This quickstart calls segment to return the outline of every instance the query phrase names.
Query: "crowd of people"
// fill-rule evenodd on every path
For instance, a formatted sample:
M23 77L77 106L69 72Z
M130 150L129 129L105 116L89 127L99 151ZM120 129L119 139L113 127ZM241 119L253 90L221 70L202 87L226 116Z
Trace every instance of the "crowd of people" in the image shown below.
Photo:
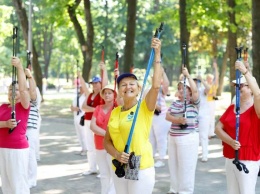
M168 153L168 166L170 174L170 185L169 194L194 193L195 175L198 157L198 148L201 144L201 162L208 162L208 145L211 138L218 136L223 142L223 154L227 159L226 163L228 194L241 194L250 193L254 194L257 176L260 164L259 151L260 139L255 137L260 137L258 132L259 124L258 112L259 88L250 72L244 69L249 67L246 61L245 66L240 62L235 64L237 69L243 73L245 77L241 78L241 88L247 87L247 97L241 89L241 102L245 97L245 103L250 110L248 114L254 114L252 120L246 122L246 124L254 125L252 134L241 125L244 139L252 136L252 140L243 140L239 141L235 139L235 126L234 103L220 119L215 130L215 104L219 75L216 59L213 63L214 75L209 74L204 78L199 74L196 78L191 77L186 67L183 66L182 71L175 95L176 99L167 107L165 98L168 93L169 81L166 74L160 64L160 52L161 42L155 37L152 41L152 46L155 50L154 71L152 78L152 85L143 99L138 98L142 89L135 74L129 73L122 73L117 80L117 89L109 85L99 88L99 94L104 101L95 108L90 124L95 140L96 155L100 176L102 194L119 193L152 193L155 181L155 173L154 168L159 168L165 166L166 157ZM249 167L250 176L238 170L232 162L235 157L235 150L241 148L241 142L249 148L241 149L242 155L238 158ZM136 111L138 115L134 128L134 135L130 145L127 144ZM91 84L98 80L101 86L101 80L94 77ZM107 99L104 98L104 91L107 91ZM130 165L137 167L131 171ZM250 181L251 191L247 186ZM249 117L243 117L242 122ZM226 125L232 121L232 126ZM130 146L127 152L126 146ZM140 100L140 107L137 106ZM250 145L254 145L251 149Z
M192 78L187 68L183 65L174 100L168 106L165 99L169 92L169 80L161 64L161 41L157 38L152 38L150 47L154 50L153 73L151 80L151 85L143 97L143 87L134 73L120 73L116 68L115 73L116 83L111 85L108 81L107 71L104 62L100 62L101 76L94 76L91 81L87 83L78 71L77 94L70 108L73 113L75 130L81 149L78 154L87 157L89 168L81 174L84 176L95 175L100 178L101 194L121 194L152 193L155 182L155 168L160 168L164 166L168 155L168 165L170 176L169 194L194 194L196 168L199 154L198 149L200 144L202 149L200 162L208 162L208 146L210 139L217 135L223 143L223 154L226 159L225 164L228 194L254 194L260 165L260 89L247 64L237 60L234 69L244 75L231 82L239 92L236 102L230 105L215 126L215 102L219 76L217 62L213 62L214 75L208 74L204 79L200 74L196 77ZM0 106L0 172L2 183L2 190L4 194L29 194L31 188L37 186L37 160L39 160L39 134L41 119L39 112L41 99L41 95L30 70L23 68L19 58L13 57L10 63L17 69L17 82L13 82L9 88L8 95L9 103L5 103ZM11 117L12 110L15 109L15 117ZM235 113L239 110L239 116ZM237 125L239 121L239 132Z

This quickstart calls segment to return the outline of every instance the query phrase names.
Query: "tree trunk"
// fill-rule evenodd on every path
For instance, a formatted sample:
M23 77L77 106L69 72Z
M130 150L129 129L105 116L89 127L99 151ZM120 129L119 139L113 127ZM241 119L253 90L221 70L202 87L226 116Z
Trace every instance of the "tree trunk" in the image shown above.
M226 50L223 56L223 59L222 66L219 78L219 85L217 91L217 96L221 96L222 90L223 92L224 78L226 73L227 67L228 52L228 48L226 46Z
M21 0L13 0L13 2L18 18L21 25L24 39L25 41L28 49L28 19L27 17L25 8L22 6L23 4ZM38 61L38 55L34 45L33 43L32 48L32 65L34 73L34 77L36 82L36 84L42 94L42 71Z
M87 35L86 44L86 63L83 68L83 74L84 76L84 73L87 78L87 80L89 79L89 75L91 70L92 64L93 50L94 32L93 23L92 25L91 7L90 0L84 0L84 1L85 19L87 27L86 37Z
M258 84L260 83L260 35L259 37L260 31L260 11L259 13L260 7L260 1L258 0L252 0L252 45L253 67L253 75L256 79Z
M50 63L51 56L52 52L53 42L53 25L52 23L49 30L49 26L45 26L45 29L43 33L43 48L44 64L44 76L47 80L48 76L48 71Z
M87 47L85 39L82 28L77 18L76 11L77 8L81 1L82 0L76 0L73 5L68 5L68 9L67 9L70 19L73 24L75 31L76 32L78 41L81 47L81 51L83 58L83 70L84 70L84 67L87 66L86 55L87 49L86 49ZM89 80L89 74L84 73L84 71L83 71L83 75L82 75L86 82L87 81Z
M182 44L185 43L186 45L187 50L186 53L186 66L189 72L192 72L190 71L189 60L189 54L188 49L189 45L190 33L188 29L187 22L187 17L186 4L186 0L179 0L179 4L180 6L179 10L180 20L180 43L181 43L180 47L182 55L183 55L183 53Z
M236 52L235 48L237 47L237 30L234 31L236 32L233 32L231 26L236 26L237 28L237 25L235 21L235 12L234 12L236 5L235 0L227 0L228 5L231 11L228 12L229 22L228 37L228 41L227 46L228 44L228 49L230 65L230 80L234 80L235 78L235 65L234 65L237 58ZM235 91L233 90L231 90L231 100L235 94Z
M130 72L131 67L134 66L134 47L135 37L136 19L136 14L137 0L127 0L128 7L127 14L127 22L126 39L126 43L124 51L124 65L123 72Z
M218 44L217 37L213 37L212 40L212 54L213 56L211 57L215 57L213 58L217 57L218 51L218 46L217 48Z

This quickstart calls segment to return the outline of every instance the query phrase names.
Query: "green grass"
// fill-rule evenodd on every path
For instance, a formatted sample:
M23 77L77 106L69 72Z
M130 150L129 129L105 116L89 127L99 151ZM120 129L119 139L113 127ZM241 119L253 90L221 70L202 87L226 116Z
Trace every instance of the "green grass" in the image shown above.
M48 91L46 95L43 96L44 100L41 104L40 111L41 116L56 118L72 118L73 116L72 112L70 111L70 107L72 103L72 101L75 96L75 94L71 91L73 90L64 90L60 92L59 93L53 90L52 91ZM0 105L4 102L8 102L7 95L8 94L2 94L1 92L0 97Z
M71 118L72 116L72 112L70 111L71 99L61 98L59 99L44 99L44 101L41 105L40 111L41 115L42 116L55 118L59 117L60 118Z

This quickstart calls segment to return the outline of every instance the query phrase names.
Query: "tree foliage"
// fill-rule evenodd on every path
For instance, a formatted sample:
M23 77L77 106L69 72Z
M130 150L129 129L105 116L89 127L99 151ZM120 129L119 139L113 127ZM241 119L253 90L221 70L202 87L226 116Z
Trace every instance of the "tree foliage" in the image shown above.
M103 45L105 49L105 59L110 78L113 71L116 51L119 55L120 72L126 71L133 63L135 68L146 68L151 49L150 42L155 30L162 22L166 23L161 38L163 45L162 49L163 57L163 65L170 80L176 80L180 72L181 62L181 51L180 46L183 41L187 42L189 49L189 67L192 74L196 76L198 65L202 66L202 73L213 73L211 65L214 55L218 60L222 83L225 76L234 79L235 46L242 45L249 48L249 55L252 51L252 32L253 38L254 73L259 71L257 48L259 44L257 33L259 17L256 10L259 8L257 0L216 0L209 1L184 0L159 0L137 1L122 0L114 1L65 0L35 0L33 12L33 32L35 48L39 58L39 65L43 72L43 76L74 78L75 72L76 59L80 61L84 78L88 80L93 75L99 74L98 64L101 59L101 50ZM0 72L6 72L10 69L7 58L12 54L12 43L10 39L13 23L18 23L17 16L13 14L13 4L7 0L0 0L1 10L1 24L0 49L4 54L0 56L1 67ZM136 14L132 16L135 20L127 26L130 12L127 8L136 5ZM26 44L21 37L20 49L26 49ZM251 9L253 10L253 29L251 22L252 18ZM187 6L181 11L183 3ZM128 42L134 46L127 46ZM130 28L132 32L128 33ZM26 2L24 1L26 10Z

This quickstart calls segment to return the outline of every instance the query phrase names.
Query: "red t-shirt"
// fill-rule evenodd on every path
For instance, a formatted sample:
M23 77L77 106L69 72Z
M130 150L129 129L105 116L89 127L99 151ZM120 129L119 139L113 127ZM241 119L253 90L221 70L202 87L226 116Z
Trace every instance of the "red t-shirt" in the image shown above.
M95 107L101 104L104 104L104 100L101 97L99 92L96 96L95 96L93 100L91 98L93 94L92 92L91 95L90 93L87 99L87 102L86 102L88 106ZM85 117L84 115L85 120L91 120L93 113L94 112L85 112Z
M106 113L105 114L102 108L103 105L98 105L100 106L97 106L92 116L96 118L96 122L97 126L98 126L106 131L107 130L107 126L110 116L111 113L113 109L111 107L111 110ZM100 150L104 149L103 143L104 137L105 136L99 136L101 135L94 134L94 140L96 149Z
M254 108L254 106L253 106L248 109L248 110L241 114L240 113L239 137L238 141L240 142L241 146L239 150L239 160L250 160L255 161L260 160L260 119L258 118ZM234 111L235 104L231 104L228 108L222 116L221 115L220 121L222 122L224 130L228 135L234 139L235 139L236 135L236 115ZM231 159L235 158L235 151L232 147L227 144L223 142L223 153L224 157Z
M27 123L29 114L30 108L26 109L24 109L20 102L15 105L16 119L18 122L20 119L20 122L11 134L7 133L9 132L9 128L0 128L0 148L20 149L27 148L28 148L28 142L26 136ZM11 108L10 104L2 104L0 107L0 121L6 121L10 119L11 119Z

